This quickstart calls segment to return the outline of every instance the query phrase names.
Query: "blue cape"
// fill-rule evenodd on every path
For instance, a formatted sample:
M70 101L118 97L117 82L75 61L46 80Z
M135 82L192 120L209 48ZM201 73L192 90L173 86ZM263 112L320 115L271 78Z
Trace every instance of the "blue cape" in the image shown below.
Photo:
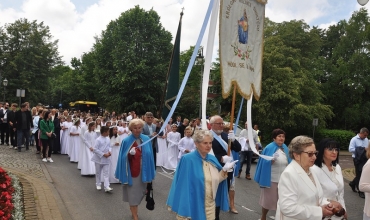
M116 178L120 180L122 184L127 184L132 186L132 178L128 159L128 155L130 148L136 139L132 134L122 140L120 151L118 158L116 171L115 174ZM147 183L152 181L155 177L156 172L155 171L154 160L153 155L153 151L150 140L149 142L142 146L141 145L142 155L142 164L141 168L142 182ZM140 134L140 138L143 143L150 139L147 135Z
M256 171L254 176L254 180L258 183L259 183L260 187L267 187L267 188L271 187L271 169L272 161L270 160L266 160L260 157L258 161ZM272 142L266 146L263 150L262 153L263 155L272 156L276 152L279 147L275 142ZM291 161L291 159L289 156L289 152L288 148L284 143L283 145L284 151L286 155L288 160L288 165Z
M180 216L193 219L206 219L205 210L205 188L203 166L203 159L197 150L194 151L183 156L179 163L174 177L166 204L176 213ZM227 187L227 183L225 179L219 184L216 196L216 206L220 206L221 210L225 211L229 211L229 207ZM212 155L208 154L204 160L211 163L213 165L220 171L222 168L217 159Z

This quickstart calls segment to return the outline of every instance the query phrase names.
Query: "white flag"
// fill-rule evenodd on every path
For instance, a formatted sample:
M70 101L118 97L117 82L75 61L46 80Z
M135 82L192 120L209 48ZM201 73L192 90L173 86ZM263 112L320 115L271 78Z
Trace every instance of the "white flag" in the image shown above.
M244 98L248 99L252 91L256 99L259 99L261 91L262 67L263 45L263 27L265 15L265 5L268 0L222 0L220 14L220 59L221 67L222 89L222 97L227 98L233 83L237 87L238 91Z

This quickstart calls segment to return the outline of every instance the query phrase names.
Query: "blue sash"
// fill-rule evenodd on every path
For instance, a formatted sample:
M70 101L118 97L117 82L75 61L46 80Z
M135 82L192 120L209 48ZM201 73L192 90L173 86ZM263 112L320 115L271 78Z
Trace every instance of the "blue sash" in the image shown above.
M222 140L222 138L216 134L212 129L211 131L212 133L214 138L216 139L225 150L227 153L228 151L228 146L226 142Z

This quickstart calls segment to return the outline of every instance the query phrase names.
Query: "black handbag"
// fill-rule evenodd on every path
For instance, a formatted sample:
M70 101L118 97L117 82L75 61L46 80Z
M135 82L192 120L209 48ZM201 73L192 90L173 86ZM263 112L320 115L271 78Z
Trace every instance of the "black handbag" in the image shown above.
M148 183L147 185L146 202L147 202L146 207L147 209L152 211L153 209L154 211L155 206L155 202L153 196L153 192L152 183Z

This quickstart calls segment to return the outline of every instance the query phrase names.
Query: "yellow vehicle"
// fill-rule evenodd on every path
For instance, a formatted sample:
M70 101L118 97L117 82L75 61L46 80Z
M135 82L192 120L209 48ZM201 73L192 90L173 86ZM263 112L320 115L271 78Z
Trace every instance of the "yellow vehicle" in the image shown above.
M69 105L71 110L73 110L83 112L98 113L100 108L98 107L98 103L93 101L76 101L74 102L70 102Z

